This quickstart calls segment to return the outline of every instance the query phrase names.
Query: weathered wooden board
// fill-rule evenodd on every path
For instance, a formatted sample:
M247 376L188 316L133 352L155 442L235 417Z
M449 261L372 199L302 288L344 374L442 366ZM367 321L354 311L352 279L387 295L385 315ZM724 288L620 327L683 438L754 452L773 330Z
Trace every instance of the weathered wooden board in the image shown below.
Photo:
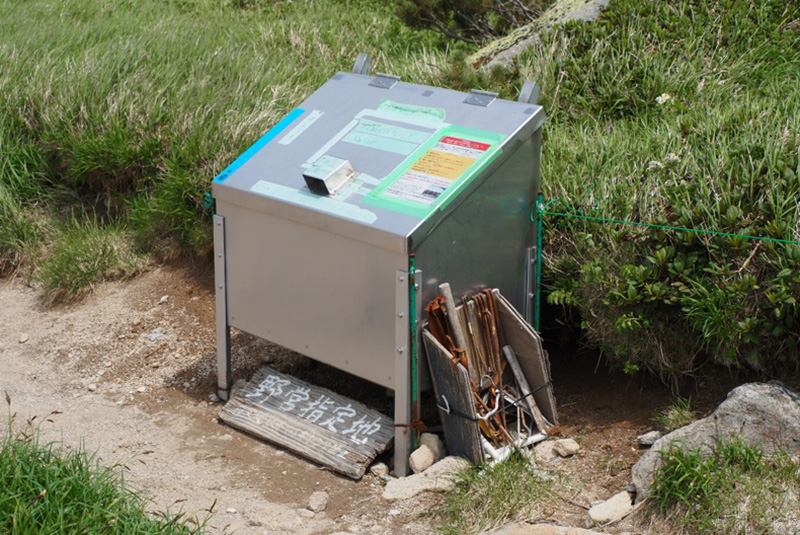
M363 476L367 467L377 455L386 450L394 435L393 421L386 416L360 403L323 388L312 385L264 366L259 370L248 384L236 391L220 413L220 419L230 425L277 444L356 480Z
M515 352L530 387L534 392L533 397L542 413L549 422L558 425L558 419L555 399L551 382L549 356L543 348L541 338L537 332L525 321L523 317L498 291L494 290L499 312L500 327L503 332L505 343L511 346Z
M434 391L441 421L443 425L449 454L466 458L475 464L481 464L483 460L483 451L480 441L480 432L477 424L464 416L473 419L477 417L472 396L470 382L467 370L460 364L452 365L449 352L434 337L427 329L423 329L423 338L433 382ZM449 413L441 408L444 406L450 409Z

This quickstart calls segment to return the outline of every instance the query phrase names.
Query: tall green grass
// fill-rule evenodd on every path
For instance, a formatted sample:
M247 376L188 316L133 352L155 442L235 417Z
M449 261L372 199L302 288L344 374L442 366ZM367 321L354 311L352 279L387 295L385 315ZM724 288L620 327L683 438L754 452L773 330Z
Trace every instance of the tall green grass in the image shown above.
M662 463L656 472L652 495L653 511L667 518L683 532L731 534L740 533L792 533L800 526L800 518L797 514L800 494L800 466L797 459L784 452L769 456L764 454L763 448L747 444L736 438L722 438L710 454L695 450L685 450L674 446L664 453Z
M71 302L84 296L91 291L97 283L107 280L117 280L130 278L143 270L146 265L146 259L135 251L127 235L119 224L115 223L102 224L95 220L87 219L80 221L74 218L68 222L57 227L54 232L53 243L50 247L46 257L40 261L35 277L42 287L42 296L46 303Z
M543 145L543 185L547 199L562 199L548 206L549 211L600 218L611 218L796 241L800 240L800 5L793 1L685 0L674 2L615 1L595 24L571 24L548 34L517 62L521 77L539 80L543 87L542 100L549 114ZM673 378L692 373L707 360L757 370L766 375L799 371L800 309L800 245L673 231L545 215L545 280L549 303L579 310L585 335L628 371L647 368Z
M99 0L1 0L0 15L3 25L0 47L0 185L13 202L4 202L1 223L21 221L19 204L31 203L59 218L60 207L83 208L88 222L98 217L124 229L142 249L167 258L182 254L199 255L210 250L209 212L202 205L202 195L210 189L210 179L337 70L349 70L358 52L369 52L375 59L375 68L414 79L429 75L444 55L441 39L433 33L410 31L392 16L392 5L344 0L307 2L185 0L106 3ZM20 243L33 244L28 235L19 230L0 237L0 253L7 265L20 262Z
M126 489L119 467L106 468L101 466L96 457L83 451L68 450L53 444L40 444L36 431L16 434L10 429L0 441L0 533L11 535L57 534L64 535L92 534L121 535L198 535L204 532L202 521L190 527L182 515L171 515L167 513L150 513L145 510L146 501L143 496Z

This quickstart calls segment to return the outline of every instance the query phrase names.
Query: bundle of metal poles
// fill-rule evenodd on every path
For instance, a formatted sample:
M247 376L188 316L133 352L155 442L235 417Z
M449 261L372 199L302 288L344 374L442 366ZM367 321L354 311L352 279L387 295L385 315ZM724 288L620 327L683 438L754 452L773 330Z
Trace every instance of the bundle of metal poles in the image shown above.
M504 343L495 296L492 290L486 289L468 298L463 298L460 308L456 306L449 284L445 283L439 286L441 294L425 307L428 313L431 333L449 352L454 366L459 363L468 371L477 420L483 439L484 449L497 458L494 452L506 446L523 447L542 440L555 430L553 424L548 422L536 404L532 391L513 348Z

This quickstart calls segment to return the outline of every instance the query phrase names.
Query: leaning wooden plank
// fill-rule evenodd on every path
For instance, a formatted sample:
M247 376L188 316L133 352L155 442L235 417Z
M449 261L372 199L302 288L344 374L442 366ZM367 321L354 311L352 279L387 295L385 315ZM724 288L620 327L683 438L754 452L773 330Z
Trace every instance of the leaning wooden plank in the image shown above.
M449 353L433 336L427 329L423 329L423 338L433 383L440 418L443 424L448 451L450 455L465 457L475 464L483 463L483 452L480 441L480 432L475 421L476 415L468 373L461 364L453 364Z
M528 381L537 405L547 420L555 425L559 425L554 394L551 381L549 359L547 352L543 350L541 338L522 316L499 292L495 290L496 299L500 316L500 322L506 343L514 349L520 365Z
M357 402L335 393L265 367L259 370L250 382L235 392L220 413L220 419L230 425L277 444L352 478L359 479L375 457L386 449L394 436L393 422L388 417Z
M533 397L526 377L515 354L513 348L509 345L505 345L503 351L505 356L519 387L519 395L523 398L522 405L528 407L533 418L540 432L548 433L553 425L553 424L547 421L541 412Z

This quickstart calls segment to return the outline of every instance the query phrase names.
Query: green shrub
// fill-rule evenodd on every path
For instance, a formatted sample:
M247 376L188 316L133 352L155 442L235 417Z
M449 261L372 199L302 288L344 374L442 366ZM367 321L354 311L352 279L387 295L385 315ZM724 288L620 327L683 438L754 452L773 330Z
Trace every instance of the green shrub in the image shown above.
M570 24L547 34L515 65L522 78L537 79L543 86L542 101L548 112L542 155L543 190L552 203L546 210L566 215L544 215L545 264L543 278L549 303L577 308L587 340L603 348L620 367L651 370L673 381L698 369L707 359L733 367L743 367L768 375L790 372L800 366L800 307L800 245L599 221L582 217L620 220L796 241L800 238L800 34L789 23L800 18L800 5L778 1L752 2L740 0L657 2L614 1L598 23Z
M539 16L550 2L543 0L524 1L504 0L398 0L398 16L411 27L430 29L441 33L451 38L473 44L506 34L513 29L533 21Z

